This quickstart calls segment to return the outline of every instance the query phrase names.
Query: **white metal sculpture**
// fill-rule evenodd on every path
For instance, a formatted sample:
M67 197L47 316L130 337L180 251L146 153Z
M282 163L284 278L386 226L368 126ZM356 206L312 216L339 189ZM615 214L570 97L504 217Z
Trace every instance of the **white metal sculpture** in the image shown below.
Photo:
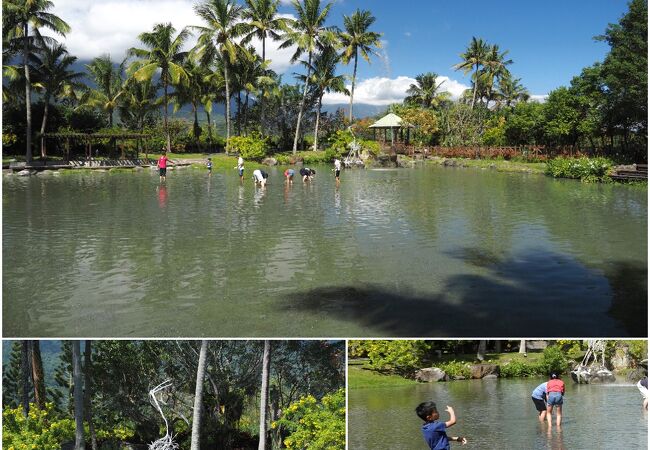
M572 379L579 384L586 384L596 382L614 382L615 378L611 371L606 368L605 361L606 340L588 340L588 347L582 361L571 373Z
M166 432L165 436L151 443L148 448L150 450L177 450L180 446L173 441L173 437L169 432L168 422L160 406L160 403L165 404L162 398L158 399L157 394L172 386L171 380L167 380L150 390L149 393L150 400L152 404L160 414L164 420Z
M348 146L350 149L350 151L343 161L344 167L352 167L356 165L363 165L363 161L361 160L359 152L361 147L356 138L352 130L352 126L349 126L348 129L353 138L352 142Z

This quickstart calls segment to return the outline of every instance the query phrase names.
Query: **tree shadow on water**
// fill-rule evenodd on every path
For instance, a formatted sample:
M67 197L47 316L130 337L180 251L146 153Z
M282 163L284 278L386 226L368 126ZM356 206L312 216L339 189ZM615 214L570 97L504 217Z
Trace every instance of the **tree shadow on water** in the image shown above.
M647 336L647 302L641 298L647 295L647 277L642 277L643 267L632 266L628 263L610 263L606 274L586 267L572 257L538 249L532 249L506 257L475 248L461 248L450 254L475 268L469 272L448 277L442 288L431 294L407 290L396 290L378 283L321 287L291 295L282 306L288 312L294 309L332 316L342 321L352 322L366 331L363 336L436 337L594 337Z

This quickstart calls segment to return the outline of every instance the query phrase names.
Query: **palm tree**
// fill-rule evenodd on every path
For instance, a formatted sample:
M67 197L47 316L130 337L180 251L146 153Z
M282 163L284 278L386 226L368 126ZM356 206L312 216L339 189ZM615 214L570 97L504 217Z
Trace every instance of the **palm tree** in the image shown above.
M230 112L230 77L229 70L232 64L236 62L238 54L242 49L237 39L245 32L245 24L240 22L243 11L243 7L237 4L235 0L208 0L195 6L195 12L205 22L206 26L196 26L192 28L200 32L197 50L203 62L212 62L218 57L223 65L226 96L226 153L228 154L231 123Z
M74 450L85 450L84 430L83 423L84 416L83 411L83 391L82 370L80 344L80 340L75 340L72 344L73 361L74 399L74 413L76 428Z
M205 377L208 342L207 340L202 340L200 350L197 370L194 401L191 440L191 450L200 450L200 439L201 417L201 413L203 398L203 385Z
M86 92L81 102L83 106L88 106L99 109L105 113L108 121L109 127L113 127L113 112L117 108L119 99L124 94L123 83L123 73L126 60L116 67L111 59L110 55L104 55L95 58L86 66L90 77L96 86L96 89L91 89Z
M122 124L143 134L145 126L154 122L154 114L160 105L157 99L156 89L150 80L139 82L133 78L129 78L124 84L122 99L119 104L118 109ZM140 153L141 142L139 138L137 145L137 152Z
M303 95L299 110L292 152L296 155L301 122L305 107L311 74L312 60L314 52L337 41L333 30L325 27L326 18L333 4L329 3L321 8L321 0L303 0L302 4L297 0L291 0L297 14L297 19L291 22L291 27L286 34L286 39L279 48L287 48L291 46L297 46L296 50L290 61L294 64L305 51L308 55L307 62L307 72L303 89Z
M23 45L23 60L25 84L26 119L26 162L32 162L32 127L31 104L31 82L28 62L30 51L34 43L30 35L30 26L36 36L40 36L39 28L46 28L62 36L70 30L70 26L58 16L48 12L54 5L50 0L31 0L27 1L15 0L8 0L3 3L3 14L11 18L11 28L5 30L3 25L3 33L7 33L10 40L17 39L22 39Z
M167 152L171 152L171 139L168 127L168 121L169 85L178 85L187 81L187 74L182 65L187 53L181 50L183 45L190 35L189 31L185 28L174 38L176 30L171 23L154 25L153 31L140 34L138 38L148 49L131 48L128 54L142 59L133 63L128 70L137 81L151 80L156 71L160 69L160 80L163 86L164 95L163 99L164 109L164 126L167 144Z
M374 53L373 47L381 48L380 33L369 31L367 30L376 20L369 11L357 9L351 16L344 16L344 24L345 32L340 33L341 42L344 49L342 57L345 64L349 64L350 60L354 59L354 64L350 97L349 120L351 124L353 117L353 101L359 53L370 64L370 54Z
M505 104L507 108L520 101L525 102L529 100L530 94L524 86L520 84L521 79L513 79L510 75L499 79L498 92L498 101Z
M485 83L487 103L491 102L494 89L495 80L500 80L505 77L509 77L510 73L506 66L512 64L513 61L509 59L505 60L508 51L500 52L499 47L497 44L490 46L485 58L483 71L485 75Z
M189 55L183 63L183 67L187 75L187 83L178 86L175 93L172 94L174 105L174 113L184 104L191 104L194 118L193 131L194 137L198 143L200 135L200 128L198 118L198 108L201 103L204 82L205 70L193 56Z
M288 25L288 20L277 15L279 0L246 0L247 9L243 11L242 18L248 21L246 33L241 43L248 44L253 37L260 39L262 43L262 63L266 68L266 40L268 36L273 40L280 40L282 37L279 32L287 29ZM263 122L264 116L264 88L262 87L260 99L259 97L261 122Z
M208 127L208 142L212 144L212 129L211 118L213 103L226 103L225 96L225 80L222 69L219 67L215 67L212 71L208 65L205 65L206 71L203 80L203 92L201 100L206 115Z
M474 84L471 108L473 109L476 101L476 97L479 80L479 69L485 62L488 50L488 44L479 38L472 37L472 41L466 51L459 56L464 60L453 67L457 70L462 70L465 75L471 71L474 70L473 78Z
M84 85L80 81L83 76L82 73L71 70L70 67L76 62L77 58L73 56L69 55L64 45L58 44L51 46L44 44L40 55L35 74L44 93L43 97L44 105L44 109L40 132L41 136L41 157L46 158L45 142L45 138L41 135L45 134L48 116L50 100L60 98L76 98L76 91L80 90Z
M431 72L415 76L416 84L411 84L406 93L410 95L404 99L405 103L418 103L424 108L430 108L436 106L441 99L442 95L440 89L444 82L444 80L439 83L437 83L438 74Z
M318 147L318 132L321 113L322 98L326 92L340 92L350 95L345 86L344 76L340 75L336 75L336 67L341 58L333 47L326 47L323 51L316 56L312 67L307 70L312 73L311 80L311 84L316 93L317 100L316 115L313 150L316 151ZM297 76L301 81L306 82L304 75Z
M258 450L266 450L266 421L267 413L268 393L270 366L270 341L265 339L264 344L262 367L262 376L260 400L260 418L259 437Z

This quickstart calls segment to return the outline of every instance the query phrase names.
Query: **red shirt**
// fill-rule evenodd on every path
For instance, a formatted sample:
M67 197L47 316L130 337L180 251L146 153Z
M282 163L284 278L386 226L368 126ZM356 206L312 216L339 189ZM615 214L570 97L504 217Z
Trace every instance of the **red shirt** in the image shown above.
M559 392L563 394L564 394L565 390L565 385L563 381L558 379L552 379L547 382L547 393L555 392Z
M162 156L161 156L158 162L159 169L160 168L166 168L167 163L168 159L165 154Z

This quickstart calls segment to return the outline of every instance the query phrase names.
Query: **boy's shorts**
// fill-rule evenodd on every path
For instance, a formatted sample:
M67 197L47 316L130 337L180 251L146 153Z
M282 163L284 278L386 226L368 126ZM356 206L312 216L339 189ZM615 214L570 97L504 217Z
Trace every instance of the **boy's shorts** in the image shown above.
M159 168L159 176L166 176L166 168Z
M559 392L552 392L548 394L547 404L555 406L564 404L563 403L563 395Z
M244 169L239 169L239 176L242 177L244 172Z
M335 177L337 177L337 179L340 175L340 170L335 170Z
M539 399L532 397L532 399L538 412L546 411L546 404L543 399Z

